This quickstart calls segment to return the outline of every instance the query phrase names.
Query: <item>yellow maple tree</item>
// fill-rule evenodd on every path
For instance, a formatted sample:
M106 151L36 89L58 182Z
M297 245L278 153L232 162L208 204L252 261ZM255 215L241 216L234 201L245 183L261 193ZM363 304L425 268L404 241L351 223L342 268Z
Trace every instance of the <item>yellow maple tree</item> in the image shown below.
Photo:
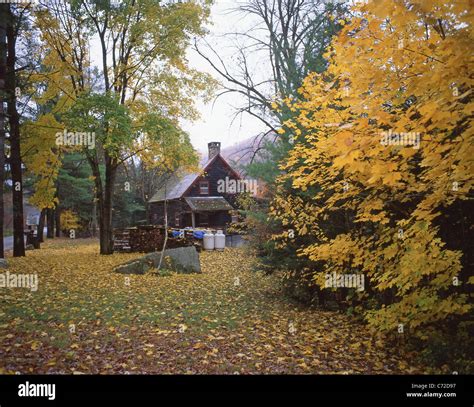
M298 254L320 265L313 273L315 281L324 288L324 276L328 273L364 273L369 288L358 297L366 300L378 293L384 295L384 305L365 310L366 321L380 332L395 332L400 325L419 333L418 327L468 312L472 309L467 300L470 292L469 271L463 267L463 251L446 239L446 229L465 222L465 217L452 209L472 204L473 170L472 88L473 80L471 14L467 1L448 2L437 0L382 0L355 4L352 20L346 24L326 53L330 68L322 74L312 74L306 79L301 91L304 100L292 105L296 118L287 122L281 131L294 135L295 145L288 160L282 164L281 185L290 182L293 194L290 198L282 191L273 204L271 215L301 236L311 235L312 241L301 246ZM283 246L288 238L286 232L274 237ZM462 240L466 238L470 225L466 225Z

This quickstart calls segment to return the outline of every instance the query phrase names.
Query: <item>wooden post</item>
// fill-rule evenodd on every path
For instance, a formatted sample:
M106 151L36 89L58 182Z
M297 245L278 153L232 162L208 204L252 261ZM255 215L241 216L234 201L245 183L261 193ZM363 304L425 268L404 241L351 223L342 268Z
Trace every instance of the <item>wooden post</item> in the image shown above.
M195 213L193 210L191 214L192 218L192 228L195 229Z

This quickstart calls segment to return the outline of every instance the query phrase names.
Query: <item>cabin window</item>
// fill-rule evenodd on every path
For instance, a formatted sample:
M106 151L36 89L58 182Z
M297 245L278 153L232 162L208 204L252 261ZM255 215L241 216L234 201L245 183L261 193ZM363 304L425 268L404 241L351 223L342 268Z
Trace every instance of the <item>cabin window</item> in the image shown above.
M199 216L199 226L208 226L209 224L209 214L207 213L200 213Z
M200 194L203 195L209 195L209 181L201 181L199 182L199 186Z

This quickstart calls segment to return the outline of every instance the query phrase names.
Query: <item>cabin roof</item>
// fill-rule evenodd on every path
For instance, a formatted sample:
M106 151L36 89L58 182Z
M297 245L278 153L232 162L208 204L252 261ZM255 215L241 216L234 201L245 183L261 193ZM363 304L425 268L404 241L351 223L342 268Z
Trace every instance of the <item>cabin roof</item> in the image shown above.
M163 202L166 198L167 200L180 199L205 171L219 158L234 172L234 176L238 179L242 177L234 170L220 154L218 154L211 159L200 163L200 171L186 174L182 176L175 174L174 173L166 183L166 195L164 187L160 188L152 197L149 201L149 203Z
M192 211L206 212L207 211L217 211L221 210L224 211L233 210L234 208L226 201L224 197L186 197L185 200L187 204L188 204Z

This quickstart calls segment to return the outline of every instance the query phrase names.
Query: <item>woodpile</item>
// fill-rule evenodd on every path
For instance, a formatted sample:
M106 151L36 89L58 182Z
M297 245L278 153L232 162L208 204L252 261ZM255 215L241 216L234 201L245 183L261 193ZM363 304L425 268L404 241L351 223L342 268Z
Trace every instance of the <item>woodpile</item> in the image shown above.
M129 252L131 251L130 240L130 232L128 229L122 230L116 230L118 229L114 230L114 251L117 252Z
M114 229L114 251L117 252L142 253L150 253L162 250L164 241L165 231L165 227L153 226L139 226L139 227L123 229ZM171 230L169 230L168 234L167 249L191 246L195 245L199 252L201 248L200 243L196 241L190 234L186 233L180 237L173 237Z

